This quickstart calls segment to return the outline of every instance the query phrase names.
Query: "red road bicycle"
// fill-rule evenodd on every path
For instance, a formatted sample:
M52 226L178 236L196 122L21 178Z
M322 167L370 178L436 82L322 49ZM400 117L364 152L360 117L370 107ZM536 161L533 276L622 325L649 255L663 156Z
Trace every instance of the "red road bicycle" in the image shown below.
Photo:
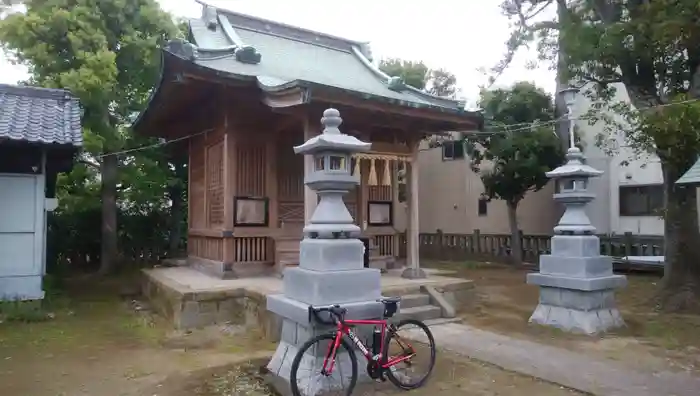
M420 321L411 319L402 320L395 324L388 321L397 311L400 298L387 298L378 300L384 304L384 320L345 320L347 310L337 305L326 307L309 307L310 319L322 324L337 326L335 331L319 335L309 340L300 347L292 363L290 377L291 388L293 396L326 395L351 395L357 383L358 377L358 362L353 344L364 356L367 362L366 372L375 382L388 380L400 389L411 390L423 386L429 378L435 364L436 350L434 338L427 325ZM320 365L318 374L321 379L338 381L345 390L333 385L320 385L316 382L300 378L300 370L316 371L311 366ZM374 325L371 345L367 347L353 330L356 325ZM398 366L406 366L410 371L421 363L427 363L427 371L413 382L403 382L412 377L401 373ZM409 343L407 337L401 337L398 332L403 329L411 332L411 339L417 339L426 344L415 348ZM397 354L390 352L393 341L398 348Z

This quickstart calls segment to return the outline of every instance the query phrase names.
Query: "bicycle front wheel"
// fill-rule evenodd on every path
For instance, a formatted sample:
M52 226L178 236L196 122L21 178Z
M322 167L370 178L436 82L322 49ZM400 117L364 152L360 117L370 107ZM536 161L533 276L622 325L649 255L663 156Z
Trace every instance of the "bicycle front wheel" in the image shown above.
M293 396L327 395L332 396L350 396L355 388L358 376L358 370L356 356L352 346L343 338L334 354L333 347L337 334L329 333L320 335L309 340L301 346L292 363L290 377L291 392Z
M401 321L390 329L385 341L384 349L388 362L397 361L385 371L388 378L396 387L405 390L417 389L425 384L432 372L436 359L436 348L434 339L431 331L422 321L410 319Z

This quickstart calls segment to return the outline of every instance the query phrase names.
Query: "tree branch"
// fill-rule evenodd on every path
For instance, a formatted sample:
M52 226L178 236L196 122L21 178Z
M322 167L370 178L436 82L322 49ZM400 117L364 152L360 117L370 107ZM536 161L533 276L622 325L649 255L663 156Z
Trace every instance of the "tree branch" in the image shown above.
M84 164L93 168L99 171L101 168L100 164L96 163L93 162L87 159L81 159L77 162Z
M554 0L544 0L540 5L538 0L531 1L532 4L527 11L523 11L523 0L512 0L512 2L507 2L502 5L503 11L509 18L514 17L518 19L518 30L512 34L508 41L508 50L504 56L504 59L496 66L491 69L495 73L490 78L490 83L487 88L493 87L493 85L508 68L512 62L518 49L527 43L526 37L538 30L547 29L558 29L558 23L549 21L536 23L536 26L531 26L530 22L552 4Z

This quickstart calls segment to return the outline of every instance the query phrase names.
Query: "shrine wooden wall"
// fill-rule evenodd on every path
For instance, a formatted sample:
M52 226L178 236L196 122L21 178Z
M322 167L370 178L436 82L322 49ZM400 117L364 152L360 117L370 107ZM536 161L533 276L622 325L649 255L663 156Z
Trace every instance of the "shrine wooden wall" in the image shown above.
M216 130L192 138L190 142L189 157L189 228L188 251L189 255L222 262L224 246L220 231L218 234L211 230L222 230L224 225L224 161L225 137L223 129L214 129Z
M293 147L303 143L303 132L300 127L298 130L294 130L282 131L275 140L278 161L277 166L278 197L279 217L279 225L284 229L287 225L298 226L303 226L304 220L304 161L303 157L294 153Z
M301 123L279 131L268 131L233 123L221 125L213 131L191 138L189 156L189 233L188 252L190 256L226 263L272 263L275 259L275 239L282 237L300 237L304 222L304 157L293 153L293 147L303 143L303 127ZM358 225L364 226L363 222L368 221L368 202L391 203L394 213L398 208L396 182L397 161L377 158L370 160L366 158L360 159L362 179L356 191L346 195L345 200L349 210ZM376 226L367 222L365 232L373 241L380 256L398 256L397 230L391 224ZM248 225L239 223L235 207L239 198L267 201L267 224ZM376 143L376 150L387 153L405 154L405 145L380 141ZM353 159L353 170L358 159ZM371 170L375 175L370 178Z

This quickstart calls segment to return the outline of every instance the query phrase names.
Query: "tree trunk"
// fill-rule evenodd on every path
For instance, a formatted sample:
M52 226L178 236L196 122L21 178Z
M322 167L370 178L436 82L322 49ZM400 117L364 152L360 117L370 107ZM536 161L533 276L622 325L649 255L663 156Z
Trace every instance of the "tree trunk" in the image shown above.
M521 234L518 226L517 217L517 210L518 202L506 202L507 206L509 223L511 234L511 264L518 266L522 266L522 245Z
M666 207L665 220L665 266L660 297L660 304L663 309L669 311L697 311L700 306L698 299L700 295L700 253L696 247L700 239L700 232L698 226L698 214L696 196L696 186L679 186L675 184L684 171L670 164L663 164Z
M101 245L101 258L99 274L104 275L112 272L115 268L118 253L117 216L117 197L118 159L116 155L108 155L102 158L101 169L101 188L102 210Z

